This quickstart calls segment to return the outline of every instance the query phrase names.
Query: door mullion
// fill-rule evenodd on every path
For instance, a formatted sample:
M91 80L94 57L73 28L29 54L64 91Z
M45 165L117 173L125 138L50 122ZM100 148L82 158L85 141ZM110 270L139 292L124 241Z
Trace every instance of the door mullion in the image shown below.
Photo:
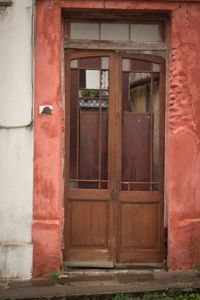
M116 186L115 190L117 194L117 198L118 198L118 194L121 190L121 152L122 142L121 144L122 138L122 127L122 98L121 100L122 94L122 80L121 76L122 72L121 61L121 56L116 55L116 83L117 81L116 88L116 99L115 120L115 164L116 168L115 170Z
M121 221L120 207L119 198L119 193L121 190L121 149L122 145L121 144L122 138L121 134L122 130L121 131L122 121L122 98L121 100L122 94L122 80L121 76L122 72L121 63L121 56L120 56L116 54L115 57L115 84L116 82L115 91L115 126L114 124L115 132L115 150L114 154L115 160L115 237L116 241L115 248L116 262L115 260L116 264L118 260L118 250L120 246L119 244L121 239L121 229L120 231Z
M116 88L116 77L115 66L116 68L115 61L115 56L111 54L110 59L110 64L109 68L110 72L109 91L110 95L109 102L110 100L109 107L109 155L109 178L108 176L109 184L109 189L111 194L115 189L115 138L115 108Z
M114 264L116 261L116 232L115 228L116 222L116 204L115 197L112 195L115 195L116 190L115 165L116 158L115 151L116 147L115 140L115 119L116 119L115 115L116 95L117 77L116 79L116 57L113 53L110 57L110 61L109 70L110 74L109 81L109 96L110 94L109 103L109 138L108 158L109 164L109 168L108 177L110 197L109 203L110 207L110 241L109 241L112 254L112 259Z

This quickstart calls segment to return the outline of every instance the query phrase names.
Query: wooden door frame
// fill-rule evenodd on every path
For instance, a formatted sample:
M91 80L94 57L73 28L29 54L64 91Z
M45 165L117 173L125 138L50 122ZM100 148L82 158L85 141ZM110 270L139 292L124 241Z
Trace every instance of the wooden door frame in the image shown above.
M105 56L109 56L110 60L109 66L109 70L113 70L112 74L115 74L114 69L116 65L114 51L101 51L93 50L95 51L75 50L70 50L65 52L65 85L66 89L65 98L65 153L64 183L65 185L64 196L64 203L65 209L64 214L66 221L69 208L69 197L75 197L73 191L69 191L69 188L66 187L66 183L69 177L69 159L70 131L70 120L69 116L70 112L70 66L69 64L71 59L81 58L88 57ZM114 130L108 130L109 134L108 137L108 187L106 191L102 190L93 190L93 198L96 192L101 199L106 197L110 203L110 209L111 213L109 223L109 229L110 235L108 241L109 246L110 254L113 258L115 251L114 215L113 216L115 202L111 200L114 188L114 179L115 157L111 154L114 153L114 147L115 143L114 138ZM112 128L114 125L114 113L115 109L114 105L115 101L109 108L108 128ZM115 86L116 82L115 77L110 75L110 85L114 87L109 90L110 99L114 98ZM64 238L69 236L69 229L67 226L67 222L65 222L64 227ZM91 197L87 190L81 189L80 192L84 197ZM63 251L63 256L66 257L68 240L65 238L64 243L65 243L65 247ZM96 262L96 266L102 266L102 262L100 263ZM109 263L103 263L103 266L109 267Z
M65 105L65 124L66 128L65 139L65 184L66 186L66 179L69 175L69 148L70 126L69 122L70 102L70 93L69 95L70 87L70 68L68 66L71 58L75 59L76 58L100 56L109 56L113 58L110 67L115 68L115 76L112 75L110 85L114 87L110 91L111 95L109 99L116 98L115 105L116 106L109 111L109 118L113 128L117 129L109 131L109 152L108 157L112 157L111 166L111 172L108 172L108 182L110 182L110 186L108 188L108 197L113 198L112 204L113 210L112 218L111 222L112 226L111 230L112 234L111 239L111 246L114 266L117 261L117 252L119 240L118 222L114 221L119 219L117 207L117 198L120 190L119 188L121 174L120 159L115 160L117 157L121 158L121 147L117 141L121 140L121 98L122 85L121 78L122 70L119 62L122 58L131 58L154 62L155 63L159 63L161 68L160 73L161 74L159 94L160 111L160 134L160 140L159 144L160 148L160 170L161 178L160 178L162 190L160 188L160 192L163 196L161 211L162 218L161 221L163 230L161 238L162 252L164 254L164 152L165 104L165 60L162 58L154 55L138 54L131 54L124 52L117 53L113 50L98 51L96 50L68 50L65 54L65 83L66 91L65 96L66 100ZM69 191L70 190L65 187L64 195L65 209L65 220L67 219L68 202L67 200ZM65 221L64 228L64 236L68 236L68 229ZM137 197L142 197L142 192L136 192ZM65 248L67 245L67 241L65 238ZM87 193L83 189L82 193ZM65 249L63 253L65 256ZM112 152L115 155L111 155Z
M160 64L160 75L159 98L159 146L160 154L159 159L160 165L159 169L160 173L160 187L159 192L154 192L154 196L149 194L149 201L160 201L161 203L160 213L159 217L161 226L162 227L160 239L160 252L164 263L164 163L165 155L164 151L165 139L165 75L165 60L158 56L146 54L130 54L125 52L121 52L117 54L119 62L123 58L136 59ZM122 61L117 63L118 68L117 72L118 76L118 82L116 94L117 95L116 104L116 115L118 119L116 123L115 140L122 141L122 103L121 99L122 95L122 82L121 78L122 74ZM121 151L122 143L116 143L115 155L120 158L116 160L116 194L118 197L121 190ZM116 220L118 220L116 230L116 237L117 245L116 258L118 262L119 257L119 253L120 233L121 216L118 208L115 213L116 215ZM141 200L146 197L145 192L139 191L134 193L134 197ZM123 201L127 201L128 199L125 193L123 193ZM120 205L119 198L116 204ZM147 264L144 262L145 266Z

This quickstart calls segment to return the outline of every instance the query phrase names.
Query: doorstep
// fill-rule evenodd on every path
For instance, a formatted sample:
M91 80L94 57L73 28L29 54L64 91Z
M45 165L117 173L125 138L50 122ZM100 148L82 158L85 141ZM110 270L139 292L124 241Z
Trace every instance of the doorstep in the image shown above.
M22 282L5 282L0 285L0 299L8 299L12 298L19 299L27 299L45 297L55 297L74 296L121 293L141 293L151 291L162 291L170 289L183 289L200 288L200 273L197 271L168 271L155 269L147 270L115 270L117 269L109 270L90 270L80 269L78 270L69 270L64 272L55 280L47 278L40 279Z

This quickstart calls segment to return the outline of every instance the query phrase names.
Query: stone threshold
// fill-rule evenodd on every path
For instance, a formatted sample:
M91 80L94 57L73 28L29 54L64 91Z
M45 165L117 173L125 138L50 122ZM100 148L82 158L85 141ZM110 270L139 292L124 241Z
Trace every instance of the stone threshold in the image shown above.
M200 272L191 270L189 271L168 271L155 269L149 270L110 270L96 270L71 270L61 273L57 279L47 278L21 282L4 282L0 284L0 299L8 299L12 298L19 299L36 299L42 297L57 297L91 295L96 295L122 293L140 293L156 291L165 291L171 289L200 289Z

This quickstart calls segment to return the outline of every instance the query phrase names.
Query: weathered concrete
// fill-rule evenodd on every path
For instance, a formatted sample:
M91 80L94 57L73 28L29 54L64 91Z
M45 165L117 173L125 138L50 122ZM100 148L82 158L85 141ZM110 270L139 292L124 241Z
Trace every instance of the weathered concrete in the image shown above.
M1 5L0 16L0 64L1 68L0 77L0 192L0 278L9 279L27 279L31 278L32 264L32 199L33 173L33 130L31 125L32 119L32 8L33 0L13 0L11 6L6 7Z
M0 278L14 278L27 279L31 278L32 262L32 249L31 238L32 216L32 170L33 166L32 157L33 152L32 145L32 130L28 128L15 128L10 129L0 129L0 184L1 188L0 215Z
M0 284L0 299L6 299L10 298L21 299L19 298L27 299L44 297L48 297L92 295L102 294L125 293L134 293L152 291L164 291L170 289L183 289L200 288L200 277L199 273L192 271L183 272L147 271L142 270L138 271L132 271L107 271L76 272L69 273L55 281L46 279L40 280L35 280L31 282L17 283L10 283L12 284L4 283Z
M0 245L0 278L12 280L10 279L28 279L31 277L32 263L32 244L24 243L25 244L13 243L15 244L10 244Z

